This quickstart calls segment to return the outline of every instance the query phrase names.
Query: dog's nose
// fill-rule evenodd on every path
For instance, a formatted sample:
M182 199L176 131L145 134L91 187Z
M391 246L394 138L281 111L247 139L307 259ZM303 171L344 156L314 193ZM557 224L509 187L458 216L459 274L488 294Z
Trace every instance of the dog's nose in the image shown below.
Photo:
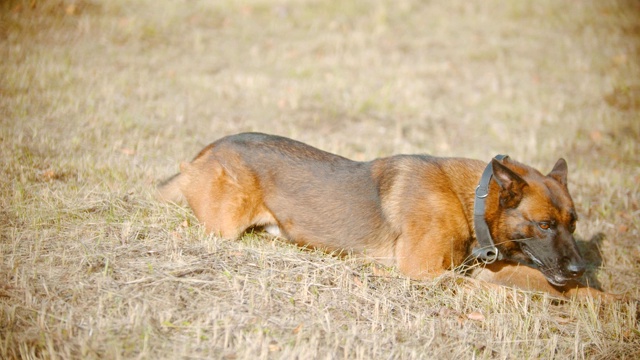
M577 278L583 275L586 269L585 270L585 265L581 262L572 262L567 265L566 269L570 276L574 278Z

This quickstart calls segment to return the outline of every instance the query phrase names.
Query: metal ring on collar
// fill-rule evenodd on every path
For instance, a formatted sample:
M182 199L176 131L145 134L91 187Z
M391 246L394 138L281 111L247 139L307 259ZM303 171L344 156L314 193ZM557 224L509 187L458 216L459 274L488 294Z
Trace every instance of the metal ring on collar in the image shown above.
M487 197L488 195L488 190L485 194L481 195L478 194L478 190L480 189L480 185L478 185L475 190L475 193L476 197L482 199Z

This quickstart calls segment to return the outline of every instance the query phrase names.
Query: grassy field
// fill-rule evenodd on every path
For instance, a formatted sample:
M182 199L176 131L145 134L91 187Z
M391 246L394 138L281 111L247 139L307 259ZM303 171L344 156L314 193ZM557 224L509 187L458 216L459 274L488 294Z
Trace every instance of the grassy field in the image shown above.
M0 358L90 359L94 358L355 359L640 359L639 305L635 302L602 304L597 301L556 301L542 294L468 287L451 274L431 281L410 281L391 269L382 269L357 259L340 259L298 248L256 233L235 242L204 235L189 209L156 202L153 187L210 142L225 135L252 130L288 136L360 161L403 152L488 159L501 152L548 172L559 157L566 157L570 168L570 188L580 214L577 236L592 265L590 275L607 291L640 299L640 4L633 0L452 1L386 0L367 1L259 0L235 1L15 0L0 3Z

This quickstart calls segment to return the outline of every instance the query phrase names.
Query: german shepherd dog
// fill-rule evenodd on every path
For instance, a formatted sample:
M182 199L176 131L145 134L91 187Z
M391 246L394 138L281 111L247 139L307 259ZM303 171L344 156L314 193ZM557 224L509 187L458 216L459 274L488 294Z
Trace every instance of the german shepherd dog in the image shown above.
M395 266L400 272L414 279L433 278L448 270L467 265L473 269L468 275L490 283L549 293L555 296L604 296L602 292L579 283L586 266L573 236L578 218L567 185L567 163L560 158L547 176L532 168L506 157L495 158L488 163L465 158L443 158L424 155L398 155L365 162L356 162L288 138L258 133L243 133L222 138L207 146L190 162L182 162L179 173L160 184L159 193L163 200L177 202L186 200L208 233L234 240L251 228L258 227L303 246L332 252L359 254L388 266Z

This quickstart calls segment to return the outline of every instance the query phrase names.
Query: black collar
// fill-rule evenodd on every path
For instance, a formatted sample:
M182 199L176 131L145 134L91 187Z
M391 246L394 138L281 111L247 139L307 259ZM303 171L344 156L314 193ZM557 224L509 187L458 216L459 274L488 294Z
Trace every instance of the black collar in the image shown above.
M496 247L490 234L488 226L485 219L486 199L488 195L489 186L493 173L492 163L489 162L484 171L478 185L475 190L474 211L474 225L476 238L479 245L472 249L472 255L479 260L487 264L503 259L502 255ZM503 160L508 155L497 155L493 158L497 160Z

